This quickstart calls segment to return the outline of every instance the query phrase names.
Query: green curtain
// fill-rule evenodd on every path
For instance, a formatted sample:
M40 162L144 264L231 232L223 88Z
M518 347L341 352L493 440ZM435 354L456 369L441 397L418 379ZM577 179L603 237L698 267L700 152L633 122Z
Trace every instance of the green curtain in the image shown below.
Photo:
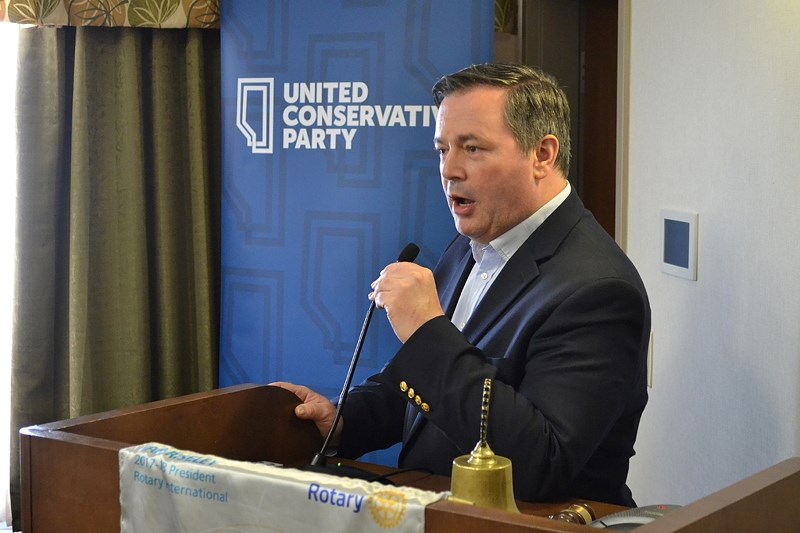
M219 28L219 0L123 0L110 2L105 0L0 0L0 21L4 21L41 26L80 26L170 28Z
M221 164L219 31L117 28L25 28L20 35L17 97L18 159L17 268L12 357L12 496L15 519L20 515L18 428L211 389L217 386L219 303L219 211Z

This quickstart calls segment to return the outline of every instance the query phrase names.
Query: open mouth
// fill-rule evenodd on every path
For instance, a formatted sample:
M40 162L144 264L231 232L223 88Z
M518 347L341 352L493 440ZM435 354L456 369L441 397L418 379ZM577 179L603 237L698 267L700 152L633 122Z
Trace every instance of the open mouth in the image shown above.
M462 197L454 195L450 196L452 202L453 202L454 206L459 206L463 207L471 205L475 202L467 198Z

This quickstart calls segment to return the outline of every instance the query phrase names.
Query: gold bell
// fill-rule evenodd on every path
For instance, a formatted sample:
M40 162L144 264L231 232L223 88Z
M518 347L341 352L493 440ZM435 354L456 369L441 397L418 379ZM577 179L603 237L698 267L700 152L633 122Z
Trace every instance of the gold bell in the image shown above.
M512 512L519 512L514 499L511 461L505 457L495 455L486 441L491 384L492 380L488 378L484 382L482 405L480 440L470 454L457 457L453 462L451 477L451 500L476 506L500 509Z

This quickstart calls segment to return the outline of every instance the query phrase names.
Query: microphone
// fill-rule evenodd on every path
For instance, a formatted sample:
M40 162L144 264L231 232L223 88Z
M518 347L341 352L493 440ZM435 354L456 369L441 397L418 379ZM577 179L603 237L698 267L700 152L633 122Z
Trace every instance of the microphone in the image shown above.
M378 479L378 475L355 468L338 466L332 468L326 466L326 453L341 417L342 409L346 400L370 322L376 306L375 302L371 301L362 326L339 399L332 425L325 439L319 452L315 454L310 464L305 466L303 470L322 472L337 475L341 475L363 479ZM397 262L414 262L420 250L416 244L410 242L403 249L397 258Z

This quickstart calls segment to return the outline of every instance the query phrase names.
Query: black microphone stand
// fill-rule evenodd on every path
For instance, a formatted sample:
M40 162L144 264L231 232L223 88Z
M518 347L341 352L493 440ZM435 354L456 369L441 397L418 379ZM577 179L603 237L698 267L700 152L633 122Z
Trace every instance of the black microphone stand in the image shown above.
M353 467L338 464L332 467L327 465L327 451L341 418L342 410L346 400L369 326L376 307L375 302L371 301L361 329L342 390L340 394L334 418L330 429L319 452L315 454L311 462L301 469L305 470L370 480L377 480L388 483L384 476ZM398 262L413 262L419 252L419 247L413 243L408 243L398 256Z

